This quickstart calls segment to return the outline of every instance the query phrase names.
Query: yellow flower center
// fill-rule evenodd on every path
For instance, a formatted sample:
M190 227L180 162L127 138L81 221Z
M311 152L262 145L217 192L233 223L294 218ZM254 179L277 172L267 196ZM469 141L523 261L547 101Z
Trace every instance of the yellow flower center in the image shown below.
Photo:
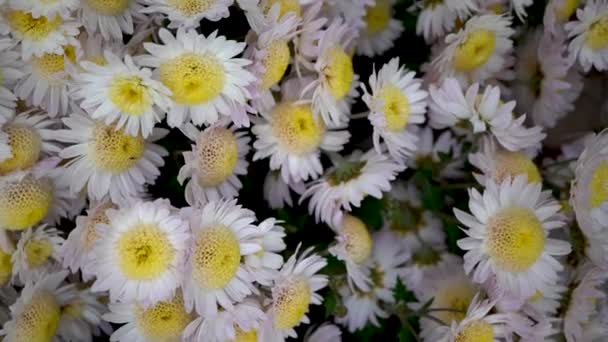
M38 57L33 57L31 61L33 66L40 77L52 83L56 82L58 77L57 74L65 71L65 58L74 63L76 59L75 48L74 46L69 45L64 47L64 54L60 54L46 53Z
M199 142L196 147L196 154L198 158L197 177L199 184L206 187L214 187L226 181L233 173L238 161L238 144L234 133L227 128L211 128L205 131L201 136Z
M345 243L345 249L352 261L358 264L364 263L368 259L371 254L372 248L372 239L366 226L359 218L349 215L345 215L343 218L341 235L343 236Z
M118 130L113 126L106 125L98 123L93 130L93 139L90 144L90 151L93 161L99 169L116 174L121 173L126 171L135 165L143 155L145 148L145 142L142 136L132 136L125 134L122 129Z
M110 208L116 208L111 202L107 202L97 208L96 208L94 212L90 214L85 225L84 230L81 236L81 240L85 250L90 251L98 237L96 226L99 224L109 224L109 220L106 214L106 210Z
M302 278L294 278L285 284L281 284L277 291L273 305L275 313L274 322L277 329L287 329L295 327L301 320L308 310L310 302L311 292L310 286L306 280Z
M486 246L487 252L495 263L503 269L509 272L520 272L525 271L531 267L539 258L544 250L545 240L544 230L541 223L532 210L527 208L517 207L511 207L500 210L489 219Z
M453 321L459 322L464 318L469 306L477 291L473 284L463 276L462 281L454 282L441 289L435 294L431 308L448 308L455 311L439 311L435 313L436 317L449 324Z
M282 17L286 14L291 12L300 17L301 15L301 8L299 0L262 0L260 4L262 9L265 14L276 4L280 4L280 17Z
M239 241L234 232L227 227L219 224L218 226L207 228L203 230L198 234L191 257L192 262L194 279L205 289L221 289L233 279L239 269L241 258Z
M291 55L287 41L281 40L274 40L266 49L266 55L262 61L265 71L261 78L261 84L260 86L262 90L266 90L279 82L283 77L288 67Z
M168 0L167 5L174 9L182 15L186 17L192 17L197 15L203 13L211 8L218 0Z
M191 53L187 53L182 55L160 65L160 79L162 83L172 91L173 98L177 103L187 105L194 105L203 104L213 100L220 95L224 87L226 76L224 68L218 59L214 56L209 54L205 55L199 55Z
M31 267L39 267L46 263L53 253L53 246L51 242L46 239L41 240L30 240L25 244L24 249L25 254L27 263Z
M375 34L380 32L384 30L388 25L391 18L391 7L388 1L381 0L377 0L375 5L367 7L367 9L365 17L365 21L367 25L367 31L371 34Z
M238 327L235 327L235 338L232 342L256 342L258 341L257 336L257 331L254 329L245 332Z
M42 144L41 138L37 131L28 126L16 124L11 124L4 127L3 129L8 136L8 145L11 147L12 157L1 162L0 163L0 175L2 175L17 170L26 169L34 165L38 160L40 155Z
M121 14L129 7L130 0L85 0L86 4L92 9L97 12L103 15L112 16L116 16Z
M15 318L15 342L40 342L51 341L55 335L59 321L61 312L61 308L54 295L45 291L41 291L33 296L28 304L26 304L23 312L19 316Z
M493 32L486 30L478 30L470 33L466 38L463 43L456 48L453 59L453 64L455 69L460 72L468 72L474 70L487 62L494 52L496 45L496 38Z
M390 84L381 89L378 95L383 104L382 110L386 123L386 128L393 132L403 131L408 122L410 111L409 101L399 88L394 85Z
M598 50L603 49L608 47L608 16L605 16L591 24L586 34L586 42L589 47L594 50Z
M593 208L597 208L601 206L604 202L608 200L608 160L603 160L597 166L593 173L590 181L588 187L590 193L589 200L589 205Z
M8 253L1 249L0 250L0 287L4 285L8 282L12 275L12 272L11 253Z
M141 280L150 280L156 278L168 269L175 255L175 251L165 232L155 225L147 224L140 224L123 233L117 242L118 261L120 268L124 275L130 279Z
M0 187L0 225L3 229L12 230L22 230L38 224L47 214L52 203L53 197L52 195L53 187L49 180L44 178L38 179L32 176L26 176L20 182L12 183L7 183Z
M561 6L555 8L555 14L557 18L560 22L564 22L572 16L576 10L580 3L580 0L563 0L561 4Z
M321 120L316 120L310 106L305 104L297 105L291 102L285 102L277 105L272 112L272 131L282 146L291 153L300 155L310 153L316 150L322 142L325 131L325 127Z
M124 113L136 116L142 115L151 108L152 100L148 90L147 86L143 84L143 80L137 76L132 76L126 77L119 76L115 77L109 90L109 96L112 103Z
M494 334L493 329L491 324L485 321L481 320L477 320L469 323L464 326L458 333L455 338L455 342L494 342Z
M506 150L500 150L496 152L495 159L496 163L493 177L496 182L501 183L508 177L514 178L515 176L522 175L526 175L529 183L539 183L542 181L540 173L537 167L534 163L525 153L519 152L513 152Z
M41 41L47 38L50 33L54 31L60 26L62 22L59 16L56 16L50 19L41 15L39 18L34 18L31 13L18 10L12 10L8 12L6 17L7 21L13 30L25 38L34 41Z
M176 296L172 300L159 302L148 308L137 307L135 310L136 322L138 328L142 335L144 335L148 341L178 341L185 328L192 320L192 315L187 312L184 305L181 292L177 292Z
M325 76L327 85L332 96L337 100L344 98L350 91L354 77L354 71L351 57L340 46L336 46L328 51L327 58L328 62L323 72Z

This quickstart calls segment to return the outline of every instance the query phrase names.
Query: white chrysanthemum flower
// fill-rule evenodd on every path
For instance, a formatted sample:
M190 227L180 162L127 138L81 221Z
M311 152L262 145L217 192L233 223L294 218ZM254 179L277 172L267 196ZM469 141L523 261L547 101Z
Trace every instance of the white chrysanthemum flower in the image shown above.
M83 60L80 65L83 70L75 79L74 90L74 95L79 104L92 118L101 120L108 124L115 124L118 129L123 128L126 133L134 136L141 135L145 138L152 134L154 125L162 120L170 104L169 97L172 93L159 82L151 79L152 73L149 69L136 67L130 55L126 55L123 60L108 50L103 55L106 65L101 65Z
M260 242L262 249L256 253L245 256L245 267L251 274L255 274L255 281L260 284L266 286L270 286L284 262L283 258L279 253L287 248L285 242L283 241L286 235L284 228L278 224L282 222L273 218L269 218L258 224L255 236Z
M346 2L339 0L324 0L323 5L322 12L319 16L324 17L330 22L340 17L347 24L355 30L360 31L366 27L366 22L365 18L366 14L366 8L374 5L374 0L354 0Z
M480 95L480 85L475 83L464 92L455 79L446 79L439 88L431 84L430 91L431 101L429 107L429 122L432 127L440 129L448 127L452 128L461 124L466 121L471 125L474 133L490 132L503 147L511 151L516 151L538 145L546 135L539 126L528 127L524 126L525 114L515 118L513 112L516 102L512 101L504 103L501 100L501 93L499 87L491 86L486 86Z
M272 342L284 341L286 337L298 337L294 329L301 323L310 323L307 314L310 305L320 305L323 298L316 292L327 285L329 277L316 273L328 264L325 259L314 253L312 247L307 249L298 256L300 244L295 252L285 263L275 279L271 288L271 302L266 312L266 317L259 335L261 340Z
M339 327L333 324L325 323L315 329L310 328L304 337L304 342L341 342L341 337L342 333Z
M545 31L555 35L562 35L564 32L564 25L572 16L576 11L582 1L580 0L549 0L545 9L543 21Z
M416 34L423 37L427 43L431 43L439 38L444 37L447 33L452 31L458 19L458 13L453 9L448 6L448 1L418 1L412 9L418 8L422 9L418 15L416 26Z
M237 107L242 107L250 96L246 88L255 80L254 76L244 68L252 63L248 59L234 58L244 50L246 44L230 40L223 36L218 36L217 30L206 37L193 30L186 30L179 28L175 37L167 29L161 29L158 34L163 45L144 43L144 47L151 55L138 56L138 61L144 65L157 68L156 72L161 82L171 90L173 104L167 115L168 125L178 127L190 119L195 125L212 124L219 120L220 116L232 116L232 120L239 125L242 118L236 117L234 113Z
M113 332L110 324L102 320L101 316L108 311L107 305L103 304L104 298L99 294L94 294L87 287L78 291L78 295L64 304L61 309L62 314L57 329L57 334L61 340L73 341L92 342L94 336L99 336L102 334L109 335Z
M296 182L286 183L279 172L275 171L269 171L265 179L263 191L264 193L264 198L268 203L269 207L272 209L277 209L285 207L285 205L292 208L293 204L292 195L290 191L291 189L300 196L306 189L304 182Z
M36 282L43 278L44 276L61 270L60 261L60 250L64 240L61 236L61 232L55 228L51 228L44 224L38 227L25 230L21 235L17 243L17 246L11 258L14 277L22 284L30 282Z
M262 251L262 242L257 237L257 228L253 223L255 219L255 213L236 204L236 200L224 201L211 201L200 208L189 208L183 209L183 216L189 218L192 235L189 256L186 264L185 279L183 285L185 305L188 310L195 309L201 316L206 317L216 315L219 310L218 305L225 309L232 309L234 302L239 302L256 291L254 285L255 275L243 265L244 257Z
M15 94L20 98L25 99L27 104L33 106L38 106L47 111L51 117L66 115L70 107L71 102L69 98L68 85L70 78L68 71L69 66L80 59L82 52L77 41L72 44L63 46L62 50L56 53L45 53L39 56L34 56L29 62L25 64L23 71L24 75L17 84L14 90Z
M10 8L28 13L31 13L33 18L38 18L43 17L52 18L58 15L65 19L69 19L72 12L78 8L80 0L61 0L57 1L37 0L8 0Z
M510 151L499 146L496 143L492 138L481 139L480 151L469 154L469 162L482 172L480 173L473 172L473 175L480 184L485 186L489 182L494 182L500 184L504 181L510 178L514 178L522 175L526 177L528 182L533 183L542 183L542 178L537 166L533 160L535 156L535 150L533 149L518 151Z
M70 159L66 165L64 180L68 184L72 193L78 193L86 188L89 198L93 200L102 200L108 193L112 202L118 203L125 199L136 196L143 191L144 185L152 183L160 173L158 168L164 164L162 157L167 156L167 151L160 146L152 143L162 138L167 134L167 130L155 128L153 134L145 140L142 136L132 136L127 134L121 129L91 119L81 114L74 114L62 120L69 129L56 131L56 139L71 144L60 152L60 157Z
M19 114L0 126L0 135L3 134L6 138L6 144L0 142L0 150L7 149L10 155L6 158L0 158L0 175L5 175L14 171L25 170L31 168L40 160L44 157L47 157L60 151L60 146L53 142L55 130L51 128L57 124L57 120L49 119L47 113L32 110Z
M264 318L264 314L257 300L253 299L245 299L243 302L235 304L232 308L220 311L217 315L205 317L198 317L187 326L183 334L185 340L200 341L216 342L235 341L257 341L258 329Z
M541 192L541 184L537 183L529 184L526 177L520 176L512 180L508 179L501 184L487 182L483 195L475 189L469 190L469 206L474 216L454 208L455 216L468 228L465 232L469 237L458 240L458 246L465 251L465 271L472 274L472 280L477 283L483 283L496 276L497 288L524 297L532 296L536 291L542 292L555 285L558 272L564 268L554 257L570 254L571 248L568 242L548 237L549 231L564 226L563 217L559 214L560 204L551 198L550 192Z
M172 341L180 341L185 329L194 318L192 314L186 309L181 291L177 290L174 296L164 301L158 302L150 306L146 306L136 302L126 302L110 303L108 306L110 312L103 315L103 319L109 322L120 324L125 323L110 336L110 341L129 342Z
M583 86L581 76L575 68L571 68L569 63L564 55L565 48L560 39L545 35L539 29L529 34L517 50L518 57L515 72L516 77L512 88L520 111L528 111L534 123L546 127L553 127L563 117L574 109L574 101L578 98Z
M509 57L513 50L513 43L510 37L516 32L510 27L511 23L510 17L488 14L473 17L467 21L464 27L456 33L450 34L445 38L446 46L439 56L433 62L434 67L439 70L442 79L454 77L464 86L477 82L483 82L496 77L500 72L504 78L508 72L505 69Z
M58 14L50 17L40 16L36 18L32 13L20 10L10 9L3 14L3 19L7 22L10 27L10 32L13 38L20 43L21 55L24 60L28 60L33 57L40 57L46 54L63 54L63 46L68 45L74 45L75 37L79 32L79 27L81 24L69 19L63 19Z
M357 53L363 55L370 57L382 54L394 46L394 42L402 33L404 29L401 22L393 17L394 13L394 6L397 0L376 0L374 5L366 7L366 11L364 19L366 25L364 29L360 32L357 43Z
M13 94L12 90L17 81L23 76L23 63L18 52L14 51L16 42L9 38L0 38L0 72L2 73L2 77L0 80L0 124L13 117L15 112L17 97Z
M415 125L424 123L425 119L427 92L422 89L422 80L415 78L415 72L409 71L399 64L399 58L394 58L377 72L374 70L369 80L370 91L363 85L364 94L362 98L370 110L368 118L374 128L373 137L374 147L379 154L383 151L382 140L386 146L391 157L397 161L404 162L415 151L418 137L408 129Z
M236 197L242 184L238 177L247 173L248 164L246 157L250 149L249 145L250 139L244 131L236 131L234 127L230 128L214 125L200 132L194 125L186 124L182 131L196 144L192 146L192 151L187 151L183 153L185 164L180 170L178 176L178 180L182 185L189 177L185 190L186 201L192 206L222 199L231 199Z
M143 7L139 0L121 0L117 1L97 0L81 0L81 5L77 12L78 19L89 34L94 34L98 32L103 36L105 40L114 40L121 41L123 37L123 33L131 35L134 33L134 19L144 21L146 16L142 14Z
M608 69L608 1L604 0L591 0L585 5L583 9L578 9L576 13L577 19L566 24L565 29L568 34L568 38L571 40L568 46L569 58L572 63L578 62L587 73L592 66L601 71Z
M451 131L447 130L443 132L435 139L432 127L426 126L422 128L416 127L414 134L419 137L416 150L412 158L408 158L406 162L409 167L415 169L432 166L434 164L440 164L439 177L444 178L457 178L465 176L463 169L465 160L463 155L462 157L461 147L453 136Z
M350 105L353 98L357 96L358 77L354 72L352 58L349 53L352 48L355 34L352 29L340 19L335 19L320 36L316 50L318 57L313 67L316 74L315 79L311 80L302 90L302 94L312 94L312 106L313 112L321 117L324 123L328 125L339 126L347 123L350 118Z
M354 291L358 290L363 291L369 291L371 282L369 270L366 266L372 253L373 243L369 230L363 221L356 217L345 213L340 213L334 220L332 227L336 233L336 243L329 248L329 253L345 263L347 272L347 280L350 288Z
M199 27L202 19L214 21L218 21L229 16L229 7L233 4L234 0L143 0L142 3L148 6L142 10L142 13L146 13L154 15L162 14L170 20L168 28L177 28L194 29Z
M181 218L176 209L171 206L168 200L158 199L153 202L134 201L117 210L109 209L105 211L109 224L99 223L95 226L98 237L93 247L94 259L93 272L97 278L91 288L94 292L108 291L111 301L137 301L147 305L171 298L180 285L190 236L187 222Z
M352 206L359 207L365 196L369 195L376 198L382 198L382 192L389 191L391 187L390 182L396 179L397 174L405 169L404 165L390 159L386 156L377 153L371 150L364 154L360 151L356 151L343 160L335 161L335 165L327 170L323 177L310 183L307 190L301 196L300 203L310 196L308 208L310 213L314 215L316 221L330 222L338 210L352 211Z
M68 274L67 270L48 275L36 282L26 284L16 302L10 306L11 316L11 320L5 323L0 333L6 341L53 341L59 324L63 306L78 295L74 285L61 285Z

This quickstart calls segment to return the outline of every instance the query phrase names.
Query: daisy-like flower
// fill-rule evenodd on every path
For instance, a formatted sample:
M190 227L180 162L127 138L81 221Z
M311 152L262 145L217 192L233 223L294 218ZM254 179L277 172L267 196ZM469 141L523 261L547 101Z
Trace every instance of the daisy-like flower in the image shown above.
M355 0L348 2L337 0L325 0L323 5L321 16L326 17L330 22L338 18L342 19L347 24L354 29L359 32L366 27L366 22L365 18L366 14L366 8L374 5L374 0Z
M17 98L11 91L16 83L23 75L23 64L18 53L14 51L15 41L9 38L0 38L0 71L2 74L2 79L0 79L0 124L11 118L15 113L16 102Z
M110 324L102 320L101 316L109 310L106 305L102 303L103 299L101 295L92 293L87 287L78 291L77 296L65 303L61 308L62 313L57 330L57 335L62 339L70 341L74 341L93 342L93 336L100 336L102 332L106 335L110 335L112 331Z
M256 237L260 242L262 249L254 254L247 255L245 258L245 267L251 274L255 274L255 281L260 284L269 287L276 276L284 261L283 257L279 253L285 249L286 245L284 241L286 234L284 228L278 224L282 222L273 218L269 218L258 224Z
M234 58L244 50L245 44L230 40L223 36L218 36L217 30L207 37L199 34L194 30L186 30L179 28L175 37L167 29L161 29L158 34L164 45L149 43L144 43L144 47L151 55L140 56L138 60L141 64L152 67L157 68L157 75L162 83L171 90L173 103L167 115L168 124L176 127L180 126L186 121L191 119L194 125L213 124L222 116L229 116L234 112L236 107L242 107L251 95L246 89L255 79L251 73L244 68L252 62L246 59Z
M60 250L64 240L61 236L61 232L55 228L52 228L46 225L42 225L38 227L25 230L21 235L17 243L17 246L11 258L14 276L22 284L29 282L36 282L46 275L61 270L60 261Z
M109 224L99 223L96 227L99 238L93 248L95 259L94 271L96 279L91 288L94 292L109 291L110 300L137 301L147 305L171 298L180 284L190 235L187 223L170 204L168 200L159 199L152 202L135 201L120 209L106 209Z
M67 270L48 275L36 282L26 284L16 302L10 306L11 316L11 320L5 323L0 333L6 341L52 341L57 331L62 312L62 307L72 299L77 296L77 292L73 285L61 285L68 274Z
M420 9L420 13L418 15L416 26L416 34L423 37L427 43L431 43L437 39L444 36L453 29L458 18L458 13L448 5L449 1L439 0L441 1L418 1L411 9Z
M488 14L473 17L466 21L464 28L455 33L449 34L445 39L446 46L439 56L432 62L434 67L440 71L442 78L456 78L464 86L477 82L483 82L494 77L499 73L508 73L505 69L509 57L513 49L513 43L510 38L515 32L510 26L512 21L506 16Z
M183 334L186 339L190 338L194 341L222 342L227 341L247 341L252 339L257 341L257 331L264 318L264 314L258 301L252 298L249 298L240 303L235 304L232 308L218 312L216 316L202 317L198 317L187 326Z
M57 15L65 19L69 19L72 12L78 8L80 0L65 0L57 1L35 0L8 0L10 8L28 13L31 13L33 18L38 18L42 17L53 18Z
M296 182L286 183L279 172L270 170L265 179L263 191L265 200L267 201L271 209L277 209L282 208L286 205L291 208L293 205L291 190L300 195L307 189L303 182Z
M193 315L186 309L181 291L178 290L173 297L163 301L158 302L150 306L146 306L136 302L126 302L110 303L108 307L110 311L102 316L105 321L120 324L124 324L110 336L110 341L129 342L166 341L180 341L184 330L194 319Z
M152 134L155 124L162 120L170 104L169 97L171 92L159 82L151 79L152 73L149 69L136 67L130 55L124 56L124 61L109 51L104 52L105 65L99 65L93 62L83 61L79 64L84 70L77 76L74 88L74 94L77 100L82 100L79 104L92 118L101 120L108 124L115 124L118 129L123 128L126 133L134 136L141 135L145 138Z
M535 153L534 149L519 151L510 151L498 146L492 138L482 139L480 146L480 151L469 154L469 162L481 171L481 173L473 173L473 175L480 184L484 185L491 181L499 184L508 179L522 175L526 177L528 182L533 183L541 183L542 179L539 171L533 160Z
M401 34L404 30L401 21L393 18L394 10L395 0L376 0L374 5L366 7L366 11L364 19L366 26L360 33L357 44L357 53L363 55L370 57L381 54L393 47L395 41Z
M564 31L564 25L576 11L581 2L580 0L549 0L545 9L543 21L545 31L555 35L561 35Z
M191 124L186 124L182 131L196 144L192 146L192 151L183 152L185 163L178 173L178 180L182 185L188 178L192 178L187 182L185 193L186 200L190 205L223 199L231 199L237 196L242 184L237 176L247 174L248 163L246 157L250 149L249 145L250 139L244 131L236 131L234 127L230 128L214 125L201 132Z
M107 40L111 39L121 41L124 34L134 34L134 20L144 21L146 16L142 14L143 7L140 0L121 0L117 1L95 0L81 0L81 5L77 12L78 19L83 25L89 34L94 34L98 32Z
M80 24L74 21L61 18L59 15L34 17L33 13L15 9L10 9L4 13L3 19L7 22L10 27L10 32L13 38L20 43L21 53L23 60L29 60L32 56L39 57L45 54L62 54L64 45L73 45L76 40L75 37L79 32L79 28Z
M517 50L518 57L515 72L516 77L512 88L520 111L529 110L534 123L546 127L553 127L563 117L574 109L574 101L578 98L583 86L580 74L570 64L564 54L565 48L560 39L544 35L540 29L529 34Z
M314 329L309 329L306 334L304 338L304 342L337 342L341 341L341 332L340 328L332 324L326 323L313 330Z
M464 158L461 151L461 147L453 136L451 131L448 130L441 133L435 139L432 127L425 126L424 128L417 127L412 132L420 138L416 144L417 148L412 158L408 158L407 165L413 169L417 169L430 166L431 168L436 164L440 164L439 178L457 178L463 176ZM450 159L446 159L449 155Z
M469 190L470 199L469 206L474 216L454 208L455 216L468 228L465 233L469 236L458 241L458 246L465 251L465 271L472 274L473 282L483 283L492 277L496 278L498 288L518 296L528 297L539 291L546 291L557 282L557 274L564 268L554 257L570 254L571 248L568 242L548 237L549 231L564 226L563 217L559 214L560 204L551 198L550 192L541 192L541 184L537 183L529 184L526 177L520 176L513 179L508 179L499 185L493 182L486 183L486 188L482 194L475 189Z
M202 19L207 19L212 21L216 21L229 16L229 8L235 0L143 0L142 3L148 5L141 13L149 13L155 15L161 14L167 17L170 22L168 28L177 28L194 29L199 27Z
M372 253L373 241L368 229L364 222L354 216L345 213L341 213L334 220L332 227L336 233L336 244L329 248L329 252L337 258L345 263L347 272L349 286L353 289L357 289L363 291L369 291L371 280L369 276L369 271L366 265Z
M364 94L362 98L370 110L368 118L374 128L373 137L374 146L378 154L382 152L381 138L385 144L392 158L403 163L416 149L417 137L409 129L414 125L421 124L425 122L426 102L427 92L421 89L422 83L421 79L414 78L415 72L408 72L404 66L399 66L399 58L393 58L390 62L384 65L378 72L374 70L369 80L370 91L363 85Z
M570 40L568 47L569 58L572 63L578 62L586 73L593 67L600 71L608 70L608 34L605 33L608 31L608 1L604 0L592 0L587 2L583 9L578 9L576 13L577 20L569 22L564 26Z
M85 188L91 200L102 200L108 193L112 202L118 203L127 198L136 196L144 190L144 185L152 183L160 173L158 168L164 164L162 157L167 155L166 150L160 146L152 143L162 138L167 134L167 130L155 128L152 135L146 139L141 136L130 136L122 129L93 120L81 114L74 114L62 120L69 129L56 131L56 139L71 144L60 152L60 158L69 159L65 166L64 180L68 184L72 193L78 193Z
M271 303L266 312L266 318L259 334L261 341L283 341L287 337L297 338L294 328L301 323L310 323L307 314L310 305L320 305L323 298L316 292L328 285L328 279L326 275L317 274L327 263L325 259L314 253L312 248L307 249L298 256L300 244L295 252L285 263L275 279L271 288Z
M356 151L344 160L336 161L334 166L327 170L323 177L310 183L307 190L301 195L300 202L310 197L308 208L310 213L314 214L316 221L330 222L338 210L352 211L352 206L359 207L365 196L369 195L377 198L382 198L382 193L390 190L390 182L396 179L397 174L405 169L405 166L371 150L364 154L360 151Z
M229 310L233 308L233 303L242 301L256 290L253 284L255 277L243 264L243 258L262 250L262 242L258 239L254 213L236 204L236 200L228 201L212 201L199 208L189 208L183 209L182 215L189 218L192 237L185 272L185 279L183 285L185 305L188 310L194 309L203 317L215 316L219 312L218 304L224 309Z
M431 84L430 91L431 100L429 114L429 121L431 126L439 129L458 126L467 121L472 127L474 133L490 132L503 147L511 151L516 151L538 145L546 135L539 126L525 127L524 122L526 118L525 114L514 119L513 110L516 105L515 101L503 103L501 99L501 93L499 87L487 86L480 95L480 85L475 83L464 92L455 79L446 79L439 88Z

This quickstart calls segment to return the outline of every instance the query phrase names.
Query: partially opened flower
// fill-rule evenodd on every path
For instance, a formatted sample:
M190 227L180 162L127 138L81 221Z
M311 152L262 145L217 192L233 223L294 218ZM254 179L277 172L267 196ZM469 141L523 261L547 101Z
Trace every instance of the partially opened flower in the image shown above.
M586 73L593 67L600 71L608 69L608 36L606 33L608 30L608 2L605 0L592 0L587 2L583 9L578 9L576 13L577 20L571 21L564 26L570 40L568 47L569 57L572 63L578 62Z

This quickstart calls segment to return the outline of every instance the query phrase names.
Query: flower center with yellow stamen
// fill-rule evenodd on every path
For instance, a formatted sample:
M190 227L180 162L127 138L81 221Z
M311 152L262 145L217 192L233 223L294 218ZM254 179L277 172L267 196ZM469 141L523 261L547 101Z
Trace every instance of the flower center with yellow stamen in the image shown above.
M455 342L494 342L494 333L493 328L491 324L485 321L481 320L477 320L469 323L464 326L458 333L455 338Z
M202 55L191 53L187 53L161 64L159 69L161 82L172 91L173 98L177 103L187 105L194 105L203 104L213 100L220 95L224 87L226 76L224 67L216 57L210 54Z
M533 161L523 152L514 152L506 150L500 150L496 152L495 159L495 168L493 176L494 181L501 183L509 177L513 178L519 175L526 175L529 183L540 183L542 180L539 170Z
M165 232L155 225L151 224L140 224L123 233L117 242L117 255L119 267L125 276L130 279L141 280L148 280L155 279L169 268L175 255L175 250L172 245Z
M302 12L301 7L299 0L261 0L260 7L266 15L270 9L276 4L280 4L280 9L279 16L282 17L288 13L293 13L300 18Z
M37 131L30 126L15 124L9 124L2 129L8 136L8 145L11 147L12 157L1 162L0 163L0 175L3 175L12 171L26 169L34 165L38 160L41 152L42 144L41 138Z
M372 248L372 240L366 225L358 218L351 215L344 215L342 223L342 230L340 234L344 240L345 249L350 259L355 263L360 264L366 261L371 254Z
M604 16L596 21L590 25L585 37L586 43L591 49L596 50L604 49L608 47L608 16Z
M238 327L235 327L235 338L232 342L257 342L258 340L257 335L257 331L254 329L245 332Z
M226 181L234 172L238 159L238 144L234 133L229 129L217 127L219 128L211 128L202 133L196 148L196 157L198 158L196 172L196 176L200 185L207 187L214 187Z
M368 33L373 34L383 31L388 25L391 18L391 7L389 2L384 0L377 0L375 5L367 7L366 14L364 19L367 25L367 29Z
M152 341L178 341L185 328L193 319L192 315L187 312L185 308L181 292L177 292L174 298L169 301L161 301L148 308L144 308L137 306L135 310L136 322L138 329L147 340Z
M109 219L106 214L106 210L115 207L111 202L106 202L95 209L89 216L84 227L84 231L81 236L81 240L85 250L90 251L98 237L97 230L96 228L98 224L109 224Z
M592 174L591 179L588 186L589 192L589 205L593 208L597 208L601 206L604 202L608 201L608 161L603 159L598 165Z
M366 163L365 161L361 161L351 162L345 161L338 165L332 170L327 174L326 178L328 183L333 186L336 186L340 184L346 183L360 176L364 167L365 167Z
M34 41L41 41L48 37L49 34L54 31L60 26L62 22L60 17L56 16L52 18L48 18L44 16L40 16L39 18L34 18L31 13L27 13L19 10L12 10L7 13L6 18L7 22L15 32L27 39Z
M65 75L58 75L65 71L65 58L74 63L76 59L75 51L75 47L69 45L64 47L64 54L46 53L40 56L32 58L31 62L40 77L53 84L66 77Z
M203 13L211 8L218 0L168 0L167 5L175 10L185 17L193 17Z
M351 55L350 57L344 49L339 46L335 46L327 51L327 64L323 71L327 85L332 96L337 100L344 98L350 91L354 78L354 72Z
M129 6L130 0L84 0L89 7L95 11L103 15L112 16L116 16L122 14Z
M386 124L386 128L390 131L395 132L401 131L404 129L408 122L410 111L410 107L408 99L401 91L399 88L394 85L390 84L381 89L378 95L379 100L382 101L382 112L383 112Z
M191 256L194 279L198 282L200 286L206 289L220 289L227 285L235 276L239 268L241 259L239 240L235 233L227 227L222 225L218 225L213 227L207 228L198 233L194 249Z
M437 311L434 315L442 321L449 324L453 321L459 322L465 317L469 306L477 292L475 286L463 275L462 279L457 281L449 282L449 285L439 290L435 295L431 308L446 308L454 311Z
M144 84L142 79L138 76L130 76L126 77L122 76L117 76L113 80L109 90L109 97L111 101L118 109L127 114L138 116L143 114L150 109L152 101L151 97L148 91L148 87Z
M46 263L49 259L53 253L53 246L51 242L46 239L40 240L28 240L24 246L24 250L27 263L30 267L39 267Z
M8 282L12 275L12 272L11 253L8 253L1 249L0 250L0 287L4 285Z
M291 53L287 41L283 40L275 40L266 47L266 54L262 61L262 63L265 69L264 73L261 77L261 82L260 87L262 90L266 90L279 82L283 77L287 69L291 57Z
M59 321L61 312L61 308L54 295L46 291L41 291L34 294L29 303L25 305L23 312L15 318L15 341L25 342L26 341L51 341L55 335Z
M511 272L521 272L527 270L539 259L543 252L545 244L545 237L543 228L540 221L531 209L520 207L511 207L502 209L493 215L489 220L487 226L488 227L486 245L487 252L490 256L494 263L504 270Z
M92 132L93 138L90 144L90 153L95 165L100 169L115 174L122 173L133 167L143 155L145 148L145 142L142 136L132 136L125 134L122 129L117 130L114 126L97 123Z
M273 133L279 141L282 146L291 153L299 155L310 153L318 149L323 139L325 131L325 127L321 120L315 118L310 106L305 104L297 105L291 102L285 102L276 106L272 111L272 119L271 123Z
M311 292L310 286L306 280L302 278L294 278L283 284L281 284L273 295L274 299L273 306L275 315L274 320L275 327L279 329L287 329L295 327L301 320L308 310L310 302Z
M568 20L575 12L580 3L580 0L563 0L561 4L561 6L555 8L555 14L557 18L560 22L564 22Z
M453 64L455 69L460 72L468 72L476 69L487 62L494 52L496 45L496 38L493 32L486 30L478 30L470 33L462 43L455 49L453 60Z
M47 214L51 206L53 198L53 187L50 181L45 178L38 179L30 175L17 182L0 184L0 227L9 230L22 230L33 226L39 223Z

